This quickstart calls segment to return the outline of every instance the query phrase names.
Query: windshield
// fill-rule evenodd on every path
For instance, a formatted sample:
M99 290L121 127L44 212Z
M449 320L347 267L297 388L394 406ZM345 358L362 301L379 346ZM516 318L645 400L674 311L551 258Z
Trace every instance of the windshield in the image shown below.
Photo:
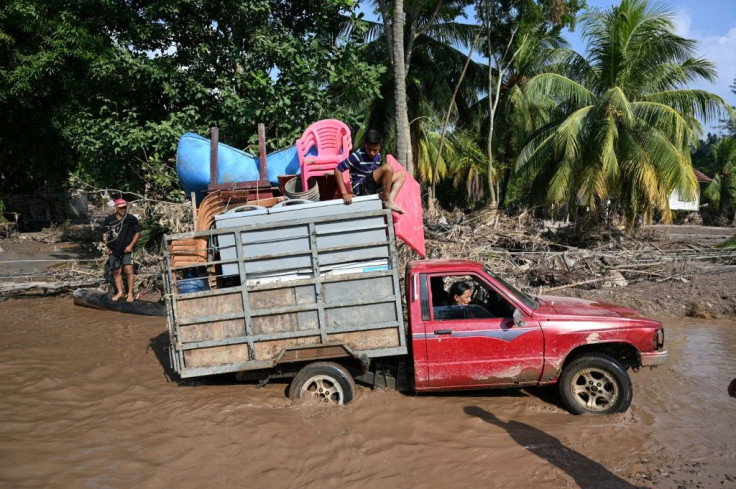
M497 281L513 294L522 302L528 307L534 310L538 309L538 303L534 298L523 292L522 292L512 285L492 272L487 266L484 266L484 271L494 279Z

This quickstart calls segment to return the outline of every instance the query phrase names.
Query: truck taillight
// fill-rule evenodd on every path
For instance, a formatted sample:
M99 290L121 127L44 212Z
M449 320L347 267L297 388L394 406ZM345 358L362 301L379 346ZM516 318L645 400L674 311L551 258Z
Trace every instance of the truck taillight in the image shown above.
M656 349L660 349L663 347L664 343L664 337L665 337L663 328L661 328L656 331L655 336L655 341Z

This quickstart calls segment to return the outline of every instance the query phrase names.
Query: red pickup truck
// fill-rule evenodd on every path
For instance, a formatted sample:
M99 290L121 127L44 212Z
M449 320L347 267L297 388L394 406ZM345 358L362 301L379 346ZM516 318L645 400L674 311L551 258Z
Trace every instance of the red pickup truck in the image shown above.
M663 349L664 333L661 323L644 317L630 308L567 297L534 297L520 291L479 263L465 260L430 260L410 262L407 272L408 305L415 391L430 391L533 386L557 383L564 403L574 413L610 413L626 411L632 399L632 387L626 369L660 365L666 360L667 351ZM446 305L446 284L459 281L469 284L473 292L469 306Z
M165 277L172 368L183 378L228 373L265 383L274 378L293 377L288 393L292 399L344 404L355 398L355 379L376 386L395 386L418 392L518 387L557 384L564 404L573 413L613 413L625 411L632 401L632 385L626 370L659 365L666 360L663 325L628 308L572 298L530 296L516 289L482 264L465 260L423 260L408 263L402 295L391 214L368 201L338 208L347 212L339 216L330 208L320 215L314 207L295 205L292 213L254 214L235 211L214 230L165 237ZM216 250L206 263L177 265L175 243L181 239L207 239Z

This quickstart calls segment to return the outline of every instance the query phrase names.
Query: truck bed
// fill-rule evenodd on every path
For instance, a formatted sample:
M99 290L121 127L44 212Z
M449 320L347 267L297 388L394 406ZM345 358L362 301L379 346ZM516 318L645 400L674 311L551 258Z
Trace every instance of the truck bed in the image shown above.
M383 210L377 197L371 195L363 204L346 206L340 200L293 206L270 213L256 212L222 217L211 231L164 236L164 282L166 290L171 363L182 378L270 368L283 364L343 357L363 359L406 354L407 348L398 275L393 223L390 211ZM177 259L177 242L207 239L208 261L194 264Z

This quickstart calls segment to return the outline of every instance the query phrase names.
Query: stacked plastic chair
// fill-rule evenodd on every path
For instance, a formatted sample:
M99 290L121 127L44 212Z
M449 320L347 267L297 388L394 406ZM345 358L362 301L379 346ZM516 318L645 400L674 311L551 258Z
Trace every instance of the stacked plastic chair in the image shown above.
M310 125L296 143L297 152L301 169L302 189L308 189L308 178L317 177L333 172L336 166L349 155L352 148L352 141L350 131L346 124L338 120L332 119L325 119ZM349 189L349 179L345 178L346 183Z

